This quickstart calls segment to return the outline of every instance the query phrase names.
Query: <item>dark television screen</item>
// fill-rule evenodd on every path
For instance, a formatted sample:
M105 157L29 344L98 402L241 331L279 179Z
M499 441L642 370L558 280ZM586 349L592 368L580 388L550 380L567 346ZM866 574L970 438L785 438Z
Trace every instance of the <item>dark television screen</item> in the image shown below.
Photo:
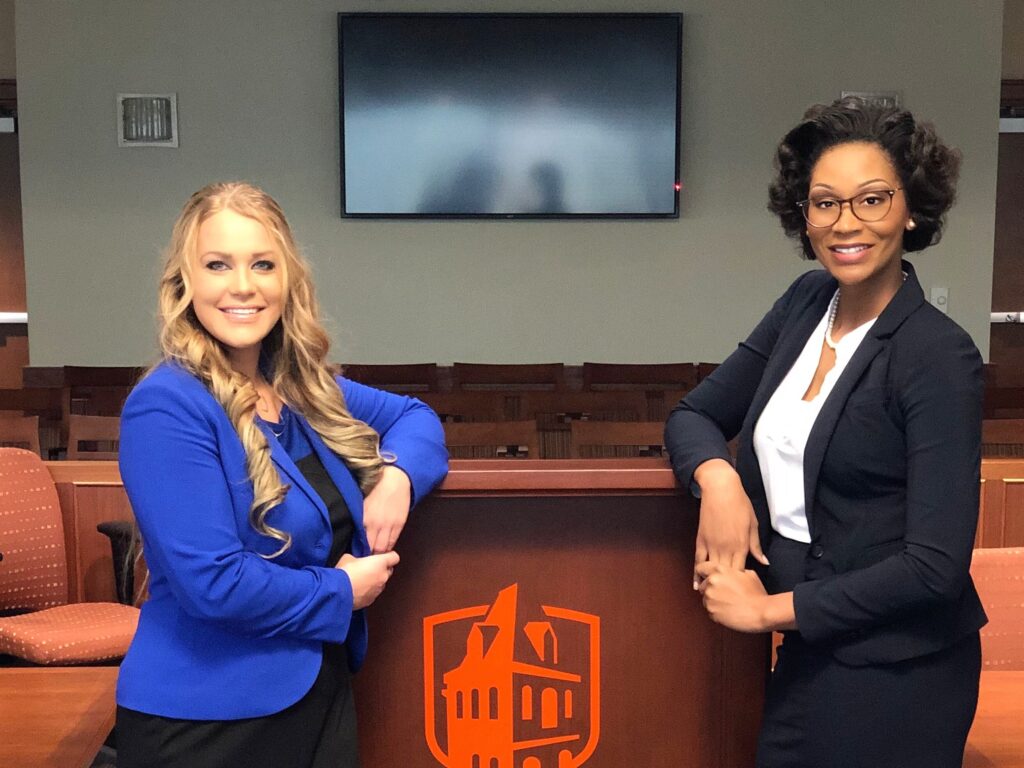
M678 14L339 14L339 40L342 216L431 217L673 217L678 215L679 101L682 17Z

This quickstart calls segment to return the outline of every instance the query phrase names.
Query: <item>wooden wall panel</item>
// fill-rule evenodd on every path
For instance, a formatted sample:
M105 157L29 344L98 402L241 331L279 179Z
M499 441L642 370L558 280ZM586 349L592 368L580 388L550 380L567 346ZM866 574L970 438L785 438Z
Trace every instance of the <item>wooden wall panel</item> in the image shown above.
M68 567L69 595L70 602L99 601L117 602L113 563L109 539L95 529L98 523L110 520L132 520L132 513L115 462L49 462L48 466L55 481L61 505Z
M0 329L0 389L19 389L22 385L22 369L29 364L29 350L27 333L23 325L16 328L11 325L2 325ZM15 333L6 333L12 329Z
M982 462L982 481L981 504L976 546L988 548L995 547L1024 547L1024 459L990 459Z
M0 311L21 312L26 311L26 294L20 185L20 172L17 134L0 134L0 221Z
M1002 133L999 137L999 147L993 267L992 311L1024 311L1024 133ZM990 347L990 362L995 365L995 384L999 386L1024 386L1024 324L998 324L991 326Z

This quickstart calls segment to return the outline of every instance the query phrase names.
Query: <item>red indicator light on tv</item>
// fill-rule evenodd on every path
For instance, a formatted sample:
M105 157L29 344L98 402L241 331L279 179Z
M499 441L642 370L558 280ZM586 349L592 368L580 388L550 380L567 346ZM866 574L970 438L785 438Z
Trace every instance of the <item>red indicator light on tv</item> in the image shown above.
M679 181L674 184L674 188L677 192L681 190L682 185Z

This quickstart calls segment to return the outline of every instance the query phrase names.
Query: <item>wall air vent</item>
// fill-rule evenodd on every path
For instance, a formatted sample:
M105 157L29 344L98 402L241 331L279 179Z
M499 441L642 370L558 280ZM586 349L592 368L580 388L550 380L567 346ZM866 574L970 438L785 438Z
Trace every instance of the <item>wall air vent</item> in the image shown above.
M126 93L117 95L117 109L118 145L122 147L178 147L178 140L176 94L148 94Z

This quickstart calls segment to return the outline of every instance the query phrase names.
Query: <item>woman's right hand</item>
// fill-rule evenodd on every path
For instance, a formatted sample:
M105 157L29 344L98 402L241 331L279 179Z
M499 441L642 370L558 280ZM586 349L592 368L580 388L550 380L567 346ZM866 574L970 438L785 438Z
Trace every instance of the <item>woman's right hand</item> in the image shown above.
M343 555L335 567L344 570L350 579L353 595L353 610L364 608L372 604L381 593L399 560L398 552L391 551L358 558L350 554Z
M720 459L713 459L700 464L694 474L694 479L701 488L700 516L696 541L694 568L694 590L698 589L702 580L696 570L698 565L708 562L740 570L744 569L748 553L764 565L768 564L759 540L757 519L751 502L744 490L739 476L730 463Z

